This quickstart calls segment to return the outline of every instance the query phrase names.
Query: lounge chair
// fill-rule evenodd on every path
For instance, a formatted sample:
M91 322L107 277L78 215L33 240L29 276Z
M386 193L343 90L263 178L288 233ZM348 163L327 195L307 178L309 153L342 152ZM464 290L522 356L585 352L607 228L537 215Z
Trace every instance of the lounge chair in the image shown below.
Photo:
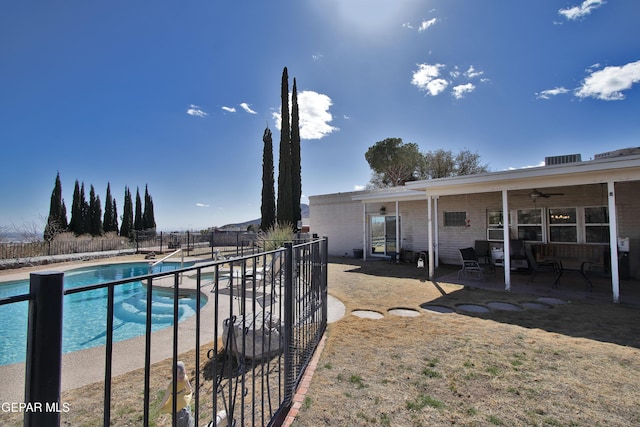
M533 252L531 245L525 245L525 250L529 264L530 269L532 273L528 283L532 283L538 272L552 272L555 277L552 287L557 287L559 280L562 275L563 271L562 263L560 261L551 259L546 259L542 261L537 261L536 257Z
M472 278L482 280L484 277L485 270L490 270L494 267L489 264L481 264L478 259L475 249L472 246L467 248L459 249L460 255L462 259L462 268L458 272L458 278Z

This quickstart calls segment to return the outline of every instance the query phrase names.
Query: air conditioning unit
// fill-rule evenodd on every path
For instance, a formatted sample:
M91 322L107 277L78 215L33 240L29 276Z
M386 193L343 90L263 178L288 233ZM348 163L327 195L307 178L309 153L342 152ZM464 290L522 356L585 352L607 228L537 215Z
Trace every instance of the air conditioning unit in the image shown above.
M487 240L492 241L503 241L504 233L504 232L503 228L488 228L487 231Z
M570 155L565 155L557 156L545 157L545 165L547 166L552 165L556 165L572 163L581 162L581 154L572 154Z

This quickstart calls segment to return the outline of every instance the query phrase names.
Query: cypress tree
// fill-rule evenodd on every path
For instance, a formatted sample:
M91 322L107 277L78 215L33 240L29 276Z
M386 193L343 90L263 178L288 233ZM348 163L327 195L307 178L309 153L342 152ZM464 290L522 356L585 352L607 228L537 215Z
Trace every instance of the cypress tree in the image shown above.
M152 199L148 191L148 185L145 185L144 207L144 211L142 221L143 225L143 229L148 230L155 230L156 226L155 220L154 216L153 203Z
M280 224L293 223L292 197L293 199L292 190L291 150L290 131L290 124L288 94L288 72L285 66L282 73L281 90L281 133L279 151L279 164L278 187L277 210L277 222Z
M88 231L93 236L99 236L103 234L102 213L101 204L99 196L96 196L95 190L93 185L91 185L90 188L89 208L88 215L89 223L90 225Z
M108 183L106 193L105 205L103 223L103 227L105 234L114 231L118 231L113 227L114 223L114 212L113 205L114 201L111 192L110 187L110 183Z
M133 230L133 211L132 198L131 193L128 187L125 187L125 195L123 211L122 224L120 231L120 236L131 238L134 236Z
M76 235L82 234L82 204L80 192L80 185L77 179L75 182L73 197L72 202L71 214L71 218L68 229Z
M118 217L117 212L117 206L115 198L114 198L112 202L112 206L113 218L111 228L113 232L119 233Z
M261 222L260 229L264 231L268 230L276 221L275 190L273 152L272 134L268 126L263 133L263 163L262 186Z
M50 203L50 210L44 232L44 239L48 241L52 240L56 234L66 230L66 209L62 197L62 189L59 171L58 173L55 182L53 191L52 191Z
M292 98L291 141L291 162L292 206L292 224L297 230L297 225L301 218L301 209L300 204L302 187L301 180L301 146L299 124L299 112L297 96L297 86L295 77L293 81Z
M82 205L81 214L81 223L82 225L80 234L91 233L91 222L90 205L86 199L84 185L82 181L80 189L81 207Z
M143 230L142 209L142 204L140 195L139 188L137 188L135 208L134 230L138 231Z

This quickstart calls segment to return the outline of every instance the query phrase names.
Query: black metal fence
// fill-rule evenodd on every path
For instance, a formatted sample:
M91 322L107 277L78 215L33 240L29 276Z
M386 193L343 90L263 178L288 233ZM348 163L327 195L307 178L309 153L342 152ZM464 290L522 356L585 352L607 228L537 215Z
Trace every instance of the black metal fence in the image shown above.
M164 252L176 249L182 249L188 254L209 252L215 247L234 247L238 253L242 252L242 247L252 247L257 237L257 233L229 231L215 231L204 233L186 231L182 232L158 232L154 231L137 231L132 239L115 236L111 237L79 238L68 240L62 240L27 242L0 242L0 258L5 266L15 266L26 263L38 263L38 258L75 254L93 254L111 252ZM14 259L13 263L7 262Z
M178 343L183 344L186 339L195 351L192 411L196 426L204 425L249 426L280 425L285 419L302 376L326 328L327 318L327 239L323 238L297 244L289 243L277 250L200 264L182 269L71 289L63 289L63 273L32 273L30 293L0 300L0 305L29 301L29 309L25 385L25 403L54 408L61 408L61 375L62 305L63 295L77 294L103 288L107 290L106 343L104 347L104 394L102 402L94 402L96 408L102 407L102 423L106 426L118 421L112 415L112 400L117 399L112 390L114 347L113 341L115 293L117 287L139 280L146 282L144 378L142 413L139 418L143 425L149 425L157 400L151 392L151 342L153 294L159 286L169 286L173 291L172 374L177 379L176 363L179 359ZM178 300L188 287L196 291L195 331L183 330L178 321ZM24 413L24 426L60 426L61 411L34 411ZM212 293L201 310L202 296L205 291ZM210 346L204 360L200 354L203 346ZM210 391L205 393L204 381L212 381ZM172 425L176 425L178 416L172 415ZM172 414L178 410L174 401Z

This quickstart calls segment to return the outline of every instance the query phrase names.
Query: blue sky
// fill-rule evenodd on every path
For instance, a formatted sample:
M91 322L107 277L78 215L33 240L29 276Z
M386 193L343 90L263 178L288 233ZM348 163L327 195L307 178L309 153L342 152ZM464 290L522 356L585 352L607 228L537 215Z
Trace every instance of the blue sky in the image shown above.
M0 17L0 134L3 166L0 170L0 227L44 224L57 171L61 176L64 197L69 213L75 179L95 187L103 202L109 181L122 215L124 187L150 188L159 230L198 229L257 218L260 214L262 135L267 124L273 131L277 169L281 72L287 65L291 87L296 76L301 110L303 203L311 195L351 191L366 186L371 174L363 153L376 142L391 136L416 143L424 150L476 151L492 171L539 165L546 156L580 153L585 161L602 152L640 145L640 3L636 0L489 1L463 0L185 1L36 2L27 0L4 3Z

